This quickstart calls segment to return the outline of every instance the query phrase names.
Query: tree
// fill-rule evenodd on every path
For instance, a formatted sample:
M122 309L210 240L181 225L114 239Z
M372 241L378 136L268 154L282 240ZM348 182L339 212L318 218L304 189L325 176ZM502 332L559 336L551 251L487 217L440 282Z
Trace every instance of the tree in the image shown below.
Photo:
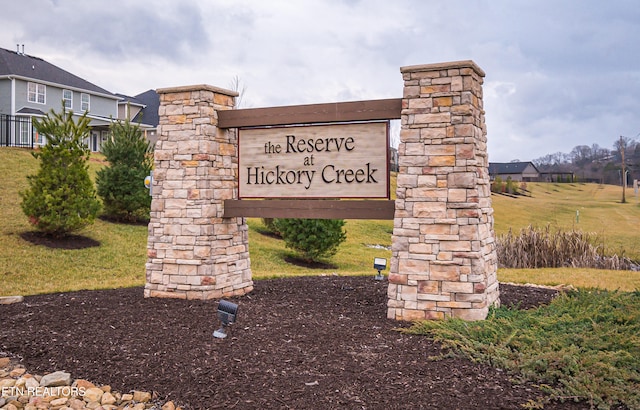
M62 237L93 223L100 208L100 203L96 196L96 192L89 175L87 162L91 153L83 140L89 136L90 129L86 111L75 123L72 111L66 111L63 104L61 113L55 113L53 109L42 120L34 119L33 124L38 133L47 136L47 142L40 150L33 153L34 158L41 160L37 174L28 176L29 189L20 193L22 199L21 208L33 226L45 234L56 237Z
M581 169L587 164L593 160L593 153L591 147L584 145L579 145L574 147L570 154L571 162L575 165Z
M242 81L238 75L235 75L230 84L231 90L235 91L239 94L236 98L235 105L236 108L241 108L244 104L244 97L247 90L247 86Z
M301 219L276 219L274 222L275 226L280 233L287 247L295 250L301 254L302 258L309 262L314 261L318 261L323 258L333 256L337 251L339 245L346 240L346 234L342 229L345 223L343 220Z
M626 204L626 190L627 180L626 171L625 152L630 142L629 138L622 136L614 143L614 148L620 153L621 159L621 168L622 190L622 198L621 202Z
M145 139L139 126L131 123L128 119L121 122L113 122L110 128L110 137L102 146L102 151L110 165L97 172L96 181L98 195L102 198L105 216L111 219L128 222L149 219L151 197L143 182L145 177L151 172L153 159L151 155L152 149L150 142Z

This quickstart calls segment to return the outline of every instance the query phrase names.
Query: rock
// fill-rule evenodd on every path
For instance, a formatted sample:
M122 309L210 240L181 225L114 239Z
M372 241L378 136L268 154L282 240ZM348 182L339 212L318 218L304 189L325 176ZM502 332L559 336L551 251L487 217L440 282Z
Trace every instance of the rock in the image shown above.
M102 397L104 393L102 390L96 387L94 387L86 389L84 394L83 399L86 403L96 402L100 403Z
M10 370L9 376L12 377L16 378L22 376L26 371L26 369L22 368L16 368L11 371Z
M40 386L39 382L33 377L27 377L25 381L24 387L34 389Z
M56 399L55 399L50 402L51 406L55 407L62 406L66 405L69 399L64 397Z
M29 405L39 409L45 408L49 405L48 404L43 397L37 396L33 396L30 400Z
M166 403L161 407L161 410L175 410L175 406L173 402L171 401L170 401Z
M0 389L26 389L35 390L41 388L47 388L46 396L16 395L9 397L0 395L0 410L123 410L149 410L153 409L170 410L183 410L171 401L164 403L153 403L152 400L157 400L157 394L143 391L135 391L123 394L112 390L110 385L105 385L98 388L93 383L83 379L78 379L72 382L70 374L62 371L54 372L43 376L30 374L23 366L19 365L12 368L9 358L0 358Z
M138 391L134 391L133 396L133 400L137 402L144 403L148 402L152 399L151 393L147 392Z
M107 391L102 395L101 402L102 405L110 405L116 403L116 399L111 393Z
M0 297L0 305L5 305L24 302L22 301L24 300L23 296L3 296L5 297Z
M82 400L75 398L71 398L68 403L68 407L74 410L80 410L84 408L84 404L85 404Z
M0 379L0 389L4 387L8 388L13 387L15 386L16 382L16 380L11 378L7 378L3 379Z
M21 377L17 379L14 386L17 388L22 388L25 386L27 379L26 377Z
M78 389L82 389L86 390L87 389L96 387L94 384L86 380L82 379L76 379L72 386L73 387L77 387Z
M69 386L71 383L71 375L68 373L60 371L44 375L40 381L40 387L50 387Z

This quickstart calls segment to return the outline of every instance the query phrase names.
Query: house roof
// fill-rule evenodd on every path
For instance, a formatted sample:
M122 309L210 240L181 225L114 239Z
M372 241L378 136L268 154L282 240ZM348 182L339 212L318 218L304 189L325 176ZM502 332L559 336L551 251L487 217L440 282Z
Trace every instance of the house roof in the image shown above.
M160 104L159 96L155 90L149 90L137 95L134 98L145 106L134 119L135 122L151 125L157 127L159 123L159 117L158 112Z
M113 97L115 99L119 98L112 93L75 75L68 72L40 58L2 48L0 48L0 76L15 76L38 81L50 83L63 87L73 88Z
M29 114L40 115L44 116L46 114L45 113L38 109L31 108L27 107L24 107L17 111L18 114Z
M128 104L140 106L144 108L145 104L141 101L134 97L133 97L118 93L114 94L122 99L117 103L120 104Z
M509 163L489 163L489 172L491 175L500 174L514 174L523 173L527 167L531 166L536 172L540 172L538 170L532 162L511 162Z

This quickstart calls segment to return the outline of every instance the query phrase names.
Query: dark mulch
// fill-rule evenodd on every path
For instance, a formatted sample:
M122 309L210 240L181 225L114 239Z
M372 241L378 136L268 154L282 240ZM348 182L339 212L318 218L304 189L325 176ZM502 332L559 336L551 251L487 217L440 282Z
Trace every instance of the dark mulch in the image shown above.
M338 266L327 262L317 261L309 261L298 258L291 256L287 256L284 258L287 263L309 269L320 269L324 270L337 269Z
M460 358L432 359L443 353L440 346L426 337L401 334L396 329L408 324L386 319L386 281L379 282L370 277L347 277L329 276L256 281L254 292L233 300L239 307L237 324L232 325L228 339L214 339L211 334L218 326L216 315L217 301L191 301L168 299L144 299L142 288L79 292L26 297L24 303L0 306L0 353L18 356L32 373L42 374L56 370L70 371L73 377L111 385L115 391L127 392L133 389L154 391L165 400L170 399L191 409L237 408L242 409L290 408L310 409L519 409L527 402L544 396L536 386L527 383L519 384L506 371ZM554 290L502 285L502 304L530 307L548 302L555 294ZM570 409L589 408L585 403L553 403L544 406L549 409Z
M45 246L54 249L59 249L76 250L100 246L100 242L88 237L80 235L75 235L73 234L58 238L35 231L27 231L20 234L22 239L36 245Z

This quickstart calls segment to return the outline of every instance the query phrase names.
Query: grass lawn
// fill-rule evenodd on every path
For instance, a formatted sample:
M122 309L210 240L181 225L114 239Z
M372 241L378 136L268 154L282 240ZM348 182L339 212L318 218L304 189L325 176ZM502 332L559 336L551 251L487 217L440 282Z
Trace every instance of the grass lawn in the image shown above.
M622 190L620 186L579 183L527 183L532 193L531 197L523 196L512 198L500 195L492 195L495 217L495 230L497 235L507 233L510 228L516 232L529 225L543 227L549 224L553 228L572 229L597 233L606 249L621 256L625 256L640 262L640 234L637 229L640 225L640 209L638 198L634 196L633 189L627 189L626 195L627 200L626 204L621 204Z
M27 175L36 173L38 164L27 149L1 148L0 153L0 205L3 215L0 221L0 295L23 295L87 289L139 286L144 285L145 271L147 230L145 226L133 226L100 221L78 233L100 242L101 246L79 250L62 250L33 245L19 235L32 229L20 208L19 191L27 188ZM620 204L621 187L590 184L528 184L533 193L532 197L511 198L503 196L493 196L496 234L506 233L510 228L517 230L530 224L541 226L548 224L566 229L575 228L599 233L606 248L617 251L623 248L626 256L640 261L640 234L636 228L640 225L640 211L632 190L627 191L628 204ZM301 275L331 274L374 275L373 257L390 258L391 252L387 250L391 243L392 221L348 220L346 224L347 240L331 260L336 269L311 270L285 263L284 257L294 252L285 248L283 242L263 234L261 220L249 218L248 221L252 272L255 279ZM601 287L611 289L631 290L640 288L640 272L620 272L579 269L551 269L523 270L505 269L499 271L499 280L510 282L548 284L571 284L577 287ZM92 175L103 165L102 156L94 156L89 164ZM579 222L575 221L575 210L580 210Z

